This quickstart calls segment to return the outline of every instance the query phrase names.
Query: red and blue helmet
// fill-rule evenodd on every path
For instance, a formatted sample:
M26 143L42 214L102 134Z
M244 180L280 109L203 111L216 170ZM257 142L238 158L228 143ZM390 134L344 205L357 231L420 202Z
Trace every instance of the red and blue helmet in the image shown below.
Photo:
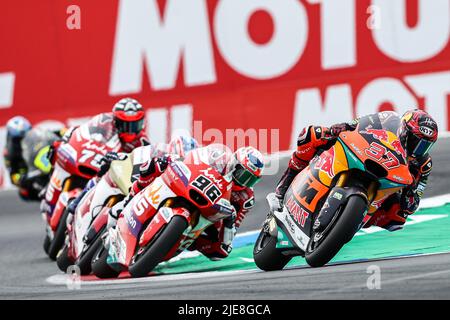
M401 125L398 136L408 155L408 156L416 158L421 157L429 153L438 137L438 126L436 122L427 112L416 109L417 110L408 111L401 117Z
M262 154L256 149L252 147L242 147L237 150L234 154L229 164L227 172L232 174L233 180L238 186L243 187L253 187L262 177L263 172L264 168L264 160Z

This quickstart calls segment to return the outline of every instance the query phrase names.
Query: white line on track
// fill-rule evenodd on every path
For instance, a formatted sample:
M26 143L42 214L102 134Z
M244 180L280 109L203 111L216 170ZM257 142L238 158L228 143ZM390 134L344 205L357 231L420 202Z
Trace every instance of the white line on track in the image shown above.
M231 276L239 274L243 274L261 272L260 270L244 270L222 271L197 272L195 273L184 273L152 276L141 278L112 279L110 280L95 280L81 281L82 285L106 285L129 284L138 283L157 282L164 281L185 280L189 280L219 277L227 276ZM54 285L67 285L74 282L68 275L64 274L57 274L47 278L46 281L47 282Z

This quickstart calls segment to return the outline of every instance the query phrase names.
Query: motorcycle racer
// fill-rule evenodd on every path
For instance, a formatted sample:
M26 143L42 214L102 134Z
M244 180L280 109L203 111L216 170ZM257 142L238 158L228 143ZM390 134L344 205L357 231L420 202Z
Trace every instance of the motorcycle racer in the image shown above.
M20 116L16 116L7 121L6 128L7 135L6 138L6 145L3 154L5 162L5 166L9 172L11 183L19 187L21 177L25 174L27 170L27 166L25 161L22 155L22 151L21 142L25 136L32 128L31 123L24 117Z
M104 130L108 131L113 130L113 134L117 134L118 137L121 144L121 152L129 153L137 147L150 144L149 140L145 132L145 113L143 107L137 100L129 98L123 98L113 106L112 112L99 114L93 117L90 121L97 124L100 131ZM56 151L62 142L63 143L68 142L76 127L72 127L64 136L62 139L53 144L52 149L49 153L49 159L54 164ZM109 135L109 133L102 133Z
M39 200L38 196L48 181L48 177L51 169L51 166L47 159L46 154L52 143L60 138L65 131L65 127L58 130L49 130L39 127L33 128L30 123L25 117L17 116L10 119L7 123L7 137L6 146L3 152L6 167L10 174L11 182L18 187L19 195L23 200Z
M236 212L228 219L221 220L208 228L205 231L188 249L192 251L197 250L207 257L212 260L220 260L227 257L232 249L232 240L245 217L254 205L254 194L253 187L261 179L264 166L263 158L260 152L252 147L243 147L232 153L226 146L219 144L213 144L193 151L193 158L208 164L233 182L230 201ZM152 183L157 177L161 175L172 161L176 160L174 156L169 155L159 158L155 158L143 164L140 169L140 176L132 185L129 196L122 203L117 205L111 209L112 215L118 217L121 211L132 197Z
M130 152L134 149L140 146L148 145L149 141L145 132L145 113L141 104L136 100L129 98L123 98L113 106L112 112L108 113L102 113L95 116L88 121L89 126L95 131L94 133L104 137L108 137L108 140L115 141L119 144L119 152ZM48 157L52 165L55 165L57 150L64 144L69 142L73 134L79 130L76 130L82 126L70 128L60 140L54 142L48 153ZM57 198L48 199L44 198L41 203L41 212L53 212L53 209L56 204ZM44 190L43 195L47 192ZM102 165L102 161L98 164Z
M400 193L396 193L389 197L379 204L379 208L364 227L375 225L391 231L402 229L407 217L412 214L418 209L420 200L423 196L432 167L432 160L429 153L438 136L438 127L436 122L429 114L424 111L416 109L406 112L401 118L394 112L383 112L367 116L372 123L387 121L398 121L397 135L406 153L409 168L414 180L412 184L404 188ZM270 205L275 208L279 208L290 185L298 173L302 171L316 155L332 146L341 132L355 130L359 122L359 118L348 123L335 124L330 127L316 126L310 126L302 130L297 141L297 150L293 153L288 166L276 188L275 193L279 203ZM316 219L313 229L320 232L320 219Z

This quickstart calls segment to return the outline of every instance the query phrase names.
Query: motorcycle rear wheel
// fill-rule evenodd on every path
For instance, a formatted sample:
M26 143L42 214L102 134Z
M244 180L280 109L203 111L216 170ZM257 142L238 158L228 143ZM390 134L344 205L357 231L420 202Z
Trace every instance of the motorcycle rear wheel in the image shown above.
M367 208L366 200L360 196L355 195L350 197L344 209L330 230L321 241L316 248L312 249L315 234L313 233L307 247L305 255L306 262L312 267L321 267L330 261L340 250L347 242L351 240L364 218L364 215Z
M255 263L259 269L266 271L271 271L282 270L291 259L292 257L287 256L282 254L280 250L276 248L277 239L266 232L262 230L259 235L255 243L253 251L253 255Z
M129 267L129 271L132 277L143 277L148 275L162 260L169 252L179 240L182 234L188 226L188 223L186 219L180 216L174 216L157 236L145 249L145 251L135 258L135 260Z

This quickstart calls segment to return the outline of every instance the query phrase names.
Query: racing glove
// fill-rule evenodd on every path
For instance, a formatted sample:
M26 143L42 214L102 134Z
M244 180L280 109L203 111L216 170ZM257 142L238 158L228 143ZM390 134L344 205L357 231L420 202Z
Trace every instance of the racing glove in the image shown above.
M337 138L341 132L346 131L351 131L355 130L360 120L356 119L349 122L347 124L347 122L335 124L330 127L329 132L329 133L332 137Z
M398 213L405 218L409 215L413 214L418 209L421 197L420 196L418 192L412 188L408 188L402 192L400 200L400 205L401 211Z
M98 177L102 177L109 169L111 165L112 161L119 160L124 160L127 158L127 154L122 154L115 152L109 152L101 159L100 164L100 169L98 173Z

